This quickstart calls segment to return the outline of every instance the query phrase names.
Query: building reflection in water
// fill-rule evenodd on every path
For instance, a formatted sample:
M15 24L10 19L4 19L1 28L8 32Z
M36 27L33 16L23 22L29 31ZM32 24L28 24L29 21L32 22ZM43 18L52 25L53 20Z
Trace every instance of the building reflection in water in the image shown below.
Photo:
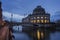
M19 40L22 39L23 40L24 37L26 37L26 39L30 40L28 39L32 40L32 38L26 35L29 35L27 33L23 33L22 30L19 34L19 32L15 33L16 32L13 33L15 37L16 40L18 36L18 38ZM57 32L49 33L50 34L49 38L50 36L50 40L60 40L60 32L56 31ZM43 32L41 32L38 30L37 29L37 34L38 40L41 38L45 37L44 36ZM14 29L15 29L15 28L14 27Z
M41 34L39 30L37 30L37 36L38 40L40 40L40 34Z

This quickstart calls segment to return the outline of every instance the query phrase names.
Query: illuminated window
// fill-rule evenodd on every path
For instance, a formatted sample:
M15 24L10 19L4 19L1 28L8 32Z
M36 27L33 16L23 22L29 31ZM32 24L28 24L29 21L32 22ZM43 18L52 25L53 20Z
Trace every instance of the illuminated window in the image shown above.
M34 20L34 23L36 23L36 20Z
M47 18L46 16L45 18Z
M41 17L36 17L39 19Z
M37 31L37 36L38 40L40 40L40 33L38 29Z
M43 20L40 21L43 23Z
M36 17L33 18L36 19Z
M37 23L40 23L40 20L37 20Z
M41 18L43 18L42 16Z
M45 23L48 23L49 21L50 20L45 20Z
M45 20L45 23L47 23L47 20Z

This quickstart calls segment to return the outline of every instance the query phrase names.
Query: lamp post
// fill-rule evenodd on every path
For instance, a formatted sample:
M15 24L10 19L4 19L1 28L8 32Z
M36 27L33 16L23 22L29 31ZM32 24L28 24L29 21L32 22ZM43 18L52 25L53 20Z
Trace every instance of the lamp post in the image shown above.
M12 24L13 14L11 14L11 21L10 26L10 30L13 31L12 28Z
M13 33L12 26L12 20L13 14L11 14L11 18L9 30L9 40L12 40L12 31Z

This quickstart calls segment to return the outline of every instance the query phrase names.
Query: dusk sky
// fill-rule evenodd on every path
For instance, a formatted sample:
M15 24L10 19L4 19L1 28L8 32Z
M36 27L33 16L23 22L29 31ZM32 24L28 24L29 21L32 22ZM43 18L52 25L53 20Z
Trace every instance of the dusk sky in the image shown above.
M58 14L56 12L60 11L60 0L1 0L2 2L3 15L5 15L7 17L9 14L9 18L11 13L14 14L14 18L17 18L18 20L24 17L24 14L28 15L28 14L32 13L33 9L37 7L35 6L41 5L44 9L45 7L45 11L51 14L51 16L52 17L52 16ZM21 18L18 18L19 17ZM52 19L52 18L51 18L51 19Z

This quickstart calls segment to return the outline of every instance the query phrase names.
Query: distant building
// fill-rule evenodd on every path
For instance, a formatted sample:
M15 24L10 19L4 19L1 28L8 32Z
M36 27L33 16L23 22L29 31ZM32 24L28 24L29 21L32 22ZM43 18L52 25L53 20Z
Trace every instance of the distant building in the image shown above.
M46 13L44 8L40 7L42 6L37 6L33 11L33 13L28 15L27 17L22 19L22 22L29 23L37 23L35 24L40 23L49 23L50 21L50 14Z
M54 23L60 23L60 20L58 20Z

